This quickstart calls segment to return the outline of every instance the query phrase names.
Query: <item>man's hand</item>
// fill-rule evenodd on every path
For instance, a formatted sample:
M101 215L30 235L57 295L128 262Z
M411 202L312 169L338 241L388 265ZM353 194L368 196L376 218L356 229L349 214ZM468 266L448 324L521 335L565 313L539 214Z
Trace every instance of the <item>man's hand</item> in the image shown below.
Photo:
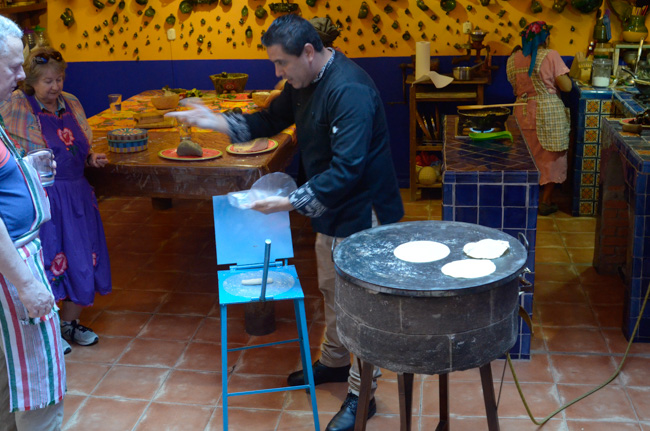
M19 298L28 311L30 317L35 318L41 317L46 315L53 309L55 302L54 297L47 287L34 278L33 281L28 285L18 290Z
M164 117L171 117L176 118L179 122L205 129L209 129L225 133L227 133L229 129L228 125L222 114L216 114L210 109L204 106L202 103L195 100L188 100L181 103L184 106L192 108L191 110L177 111L167 113Z
M251 209L261 212L265 214L269 214L282 211L290 211L294 209L293 205L290 202L288 197L272 196L267 198L253 202L250 208Z
M103 167L108 163L108 159L105 153L90 153L88 157L88 165L92 167L99 168Z

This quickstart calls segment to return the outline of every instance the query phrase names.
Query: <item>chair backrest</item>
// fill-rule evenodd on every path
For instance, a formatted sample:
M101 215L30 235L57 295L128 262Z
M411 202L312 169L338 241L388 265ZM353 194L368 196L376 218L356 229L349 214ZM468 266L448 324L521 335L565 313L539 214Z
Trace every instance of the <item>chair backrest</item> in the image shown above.
M289 217L288 211L266 215L257 211L240 209L229 204L227 196L213 196L213 203L217 257L217 264L235 264L239 265L264 263L265 240L269 238L272 242L270 262L293 257L293 251Z

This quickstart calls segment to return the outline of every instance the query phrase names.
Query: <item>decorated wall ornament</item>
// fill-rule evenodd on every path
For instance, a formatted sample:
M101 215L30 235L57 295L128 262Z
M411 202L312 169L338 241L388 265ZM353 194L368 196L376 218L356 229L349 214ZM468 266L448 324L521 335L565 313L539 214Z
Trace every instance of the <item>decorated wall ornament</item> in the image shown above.
M269 6L270 10L275 13L290 13L298 10L299 6L297 3L293 3L283 0L281 0L281 3L270 3Z
M74 18L72 10L70 8L66 8L64 12L62 13L60 17L66 27L70 27L74 22Z

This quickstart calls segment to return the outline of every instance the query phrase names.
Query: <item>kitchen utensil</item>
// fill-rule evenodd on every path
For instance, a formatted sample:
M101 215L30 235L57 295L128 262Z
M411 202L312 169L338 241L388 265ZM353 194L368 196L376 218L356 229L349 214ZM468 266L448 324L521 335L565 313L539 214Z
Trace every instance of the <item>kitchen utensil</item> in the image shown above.
M639 42L639 45L634 68L635 75L637 74L637 70L638 66L641 56L644 42L644 38L641 38Z
M635 65L636 58L637 52L634 50L626 50L622 52L621 57L622 59L628 67L632 67L632 69Z
M510 109L506 107L497 107L495 108L491 108L472 110L466 110L458 109L457 112L462 120L470 123L471 127L479 131L484 131L495 127L495 125L504 124L510 114Z
M179 102L179 94L168 94L163 96L153 97L151 100L152 105L159 110L166 110L173 109L177 107Z
M470 67L468 66L462 66L454 67L452 71L454 79L461 81L467 81L472 79L473 70L482 65L484 63L482 62Z
M517 103L498 104L484 105L469 105L457 106L457 109L469 110L476 109L480 109L496 107L517 106L524 106L528 104L523 102L519 102Z
M241 93L244 91L248 78L248 74L242 73L229 73L223 72L219 74L210 75L210 78L213 83L217 95L227 92Z
M482 42L486 36L487 32L481 29L477 28L476 29L470 32L470 37L473 43L474 42Z
M420 126L425 138L429 140L433 140L433 138L426 123L425 124L424 118L420 113L416 112L415 117L419 126Z
M639 134L641 133L643 129L643 125L639 124L631 124L626 123L622 124L622 131L632 133Z
M506 139L513 140L513 137L510 131L501 131L500 132L480 133L469 132L469 136L472 141L482 141L489 140Z
M645 96L649 96L650 94L650 81L647 81L639 79L635 79L635 86L639 91L639 92Z

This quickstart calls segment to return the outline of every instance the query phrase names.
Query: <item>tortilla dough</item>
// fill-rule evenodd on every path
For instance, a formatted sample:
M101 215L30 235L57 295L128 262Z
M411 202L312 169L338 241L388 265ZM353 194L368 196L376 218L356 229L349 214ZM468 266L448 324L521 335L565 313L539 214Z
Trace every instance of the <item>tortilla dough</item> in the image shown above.
M245 279L241 280L241 284L246 286L251 285L261 285L262 283L262 278L252 278L250 279ZM269 284L273 283L273 279L267 277L267 284Z
M495 265L491 260L477 259L466 259L464 260L459 260L448 263L441 268L443 274L456 278L466 278L466 279L482 277L486 276L492 273L497 269Z
M462 248L465 254L470 257L478 259L494 259L502 256L510 247L508 242L502 240L484 239L477 242L468 243Z
M257 138L255 140L243 143L238 143L234 145L234 151L241 152L252 152L261 151L267 149L269 141L268 138Z
M398 259L414 263L423 263L436 261L447 257L450 253L449 247L441 243L432 241L412 241L400 245L394 249L394 254Z

